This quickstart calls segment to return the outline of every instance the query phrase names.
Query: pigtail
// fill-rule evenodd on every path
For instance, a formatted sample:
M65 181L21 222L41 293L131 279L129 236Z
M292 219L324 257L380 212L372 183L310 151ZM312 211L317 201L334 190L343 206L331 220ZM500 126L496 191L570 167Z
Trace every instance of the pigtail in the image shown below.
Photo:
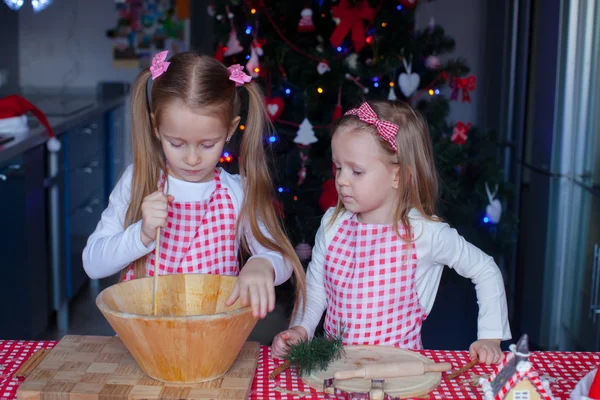
M305 290L305 274L304 269L283 229L280 221L273 206L273 188L264 148L264 128L272 129L265 106L263 94L256 83L252 82L243 85L247 89L249 100L248 115L246 123L246 127L241 143L240 174L244 183L245 196L238 221L238 231L241 223L249 222L251 234L264 247L282 254L287 261L292 263L296 282L296 305L293 314L297 313L297 304L304 304ZM263 223L273 239L266 237L259 228L259 221ZM246 238L242 234L242 245L245 250L249 250Z
M148 81L152 75L147 67L138 76L133 86L131 100L131 131L130 138L133 157L133 170L131 188L131 197L125 220L125 228L142 219L141 206L144 198L156 190L159 177L160 170L164 170L165 165L160 144L156 137L156 131L151 113L150 103L148 99ZM145 269L146 257L142 257L133 263L135 278L145 277ZM121 271L121 280L126 273L130 266Z

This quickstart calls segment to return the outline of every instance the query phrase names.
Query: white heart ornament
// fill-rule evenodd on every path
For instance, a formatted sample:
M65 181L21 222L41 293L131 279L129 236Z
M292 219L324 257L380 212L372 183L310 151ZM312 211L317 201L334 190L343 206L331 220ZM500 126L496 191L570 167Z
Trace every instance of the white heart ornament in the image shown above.
M270 104L267 106L268 110L268 111L271 116L275 116L279 110L279 106L276 104Z
M405 73L401 73L398 79L398 83L401 90L405 97L410 97L418 88L420 81L420 76L416 73L411 73L409 74Z

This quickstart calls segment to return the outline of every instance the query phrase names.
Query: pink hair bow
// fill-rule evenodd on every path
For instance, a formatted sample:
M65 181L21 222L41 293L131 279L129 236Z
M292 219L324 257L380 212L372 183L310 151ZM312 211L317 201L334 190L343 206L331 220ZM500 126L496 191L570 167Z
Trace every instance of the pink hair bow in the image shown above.
M368 124L375 125L381 137L385 140L392 146L394 150L397 150L396 139L395 141L399 126L391 122L379 119L374 111L366 101L358 108L352 109L346 112L345 115L355 115L362 121Z
M152 63L150 67L150 71L152 75L152 79L154 80L161 75L169 68L170 62L165 61L167 57L168 51L169 50L165 50L157 54L156 54L152 60Z
M243 68L240 64L236 64L227 68L230 73L230 75L229 79L235 82L237 86L241 86L245 83L249 82L253 79L251 77L243 72Z

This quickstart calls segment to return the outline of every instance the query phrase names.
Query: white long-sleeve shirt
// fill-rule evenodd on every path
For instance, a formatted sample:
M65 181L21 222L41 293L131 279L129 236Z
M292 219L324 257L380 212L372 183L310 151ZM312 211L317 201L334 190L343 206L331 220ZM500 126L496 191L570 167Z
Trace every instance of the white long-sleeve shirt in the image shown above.
M468 242L446 223L431 221L425 218L417 210L412 210L409 214L413 231L417 259L416 278L416 291L422 307L429 314L434 304L444 265L454 268L461 276L472 279L475 286L479 306L478 327L478 339L498 339L507 340L511 338L503 279L499 269L492 258ZM320 228L317 232L311 260L307 270L306 283L307 291L305 313L300 310L289 326L303 326L311 339L323 313L327 308L327 300L324 283L324 266L326 253L343 220L354 217L352 213L346 212L341 215L330 225L334 208L330 208L322 219Z
M154 240L146 247L141 240L141 220L125 228L124 223L131 196L131 188L133 169L131 164L125 171L109 197L109 205L103 213L95 230L89 238L83 253L83 267L90 278L95 279L107 277L117 273L134 261L153 251L155 244ZM174 196L176 202L202 201L209 198L216 187L216 182L212 180L204 183L191 183L168 176L168 182L169 194ZM248 228L244 230L253 259L259 257L267 260L272 264L275 274L274 284L278 285L288 280L293 272L291 264L285 260L280 253L264 248L251 235ZM228 193L232 200L236 217L239 215L244 195L240 175L232 175L221 169L220 173L221 185L228 189ZM267 238L271 236L263 229Z

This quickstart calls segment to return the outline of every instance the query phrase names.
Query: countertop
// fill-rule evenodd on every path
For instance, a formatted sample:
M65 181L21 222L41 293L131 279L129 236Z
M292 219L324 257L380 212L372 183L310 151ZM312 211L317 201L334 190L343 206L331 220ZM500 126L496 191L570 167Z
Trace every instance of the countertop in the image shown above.
M109 97L98 96L95 92L83 93L47 93L26 93L20 94L46 114L49 122L53 129L55 135L59 137L67 131L82 125L91 119L96 118L107 111L122 105L127 101L127 95L117 95ZM0 164L14 157L18 156L37 146L44 144L49 138L46 128L29 112L28 117L29 129L27 133L14 135L15 139L0 146Z

